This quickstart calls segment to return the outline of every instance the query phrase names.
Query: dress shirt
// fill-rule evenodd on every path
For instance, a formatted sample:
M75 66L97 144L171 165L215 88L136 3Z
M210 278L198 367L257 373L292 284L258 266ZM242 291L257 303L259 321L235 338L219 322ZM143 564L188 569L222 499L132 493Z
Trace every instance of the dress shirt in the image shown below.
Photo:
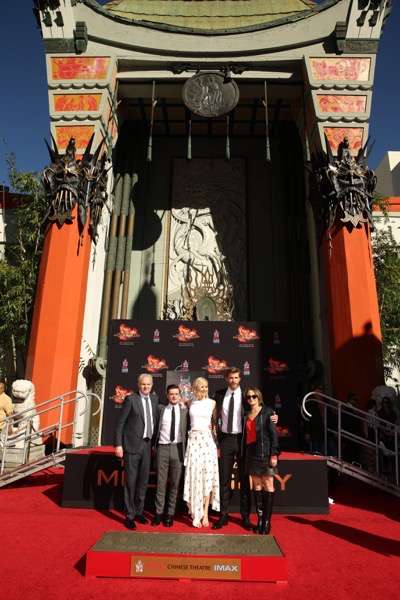
M172 444L182 443L182 439L180 425L181 410L179 404L175 405L169 404L165 407L163 414L162 421L160 427L159 444L165 445L166 444L170 444L170 438L171 422L172 410L175 410L175 438Z
M240 387L233 391L228 388L225 395L222 406L221 416L222 420L222 426L221 428L223 433L228 433L228 424L229 404L233 392L234 395L234 403L233 422L232 433L237 434L242 432L242 393Z
M142 405L144 414L144 420L145 424L144 428L143 437L144 438L148 437L147 432L148 431L147 424L146 404L148 403L150 412L151 420L151 428L154 435L154 423L152 406L151 397L141 396Z

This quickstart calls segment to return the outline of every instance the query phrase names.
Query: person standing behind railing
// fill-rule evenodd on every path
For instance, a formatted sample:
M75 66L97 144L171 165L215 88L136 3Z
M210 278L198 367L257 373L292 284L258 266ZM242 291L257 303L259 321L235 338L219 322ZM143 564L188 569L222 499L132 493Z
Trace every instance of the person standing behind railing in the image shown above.
M394 450L394 426L393 428L386 424L379 422L379 434L380 446L382 450L381 457L381 466L382 474L388 478L392 478L394 473L394 455L389 452ZM397 415L394 409L390 397L383 397L381 408L378 412L378 417L394 425L397 423Z
M11 398L5 393L6 386L4 382L0 382L0 432L3 428L5 419L13 414L13 406Z
M352 409L359 409L359 399L353 392L349 392L346 402L342 407L342 422L341 422L343 437L343 450L342 455L344 460L350 463L360 463L361 453L360 443L355 440L346 438L346 433L360 438L363 437L362 424L359 414Z

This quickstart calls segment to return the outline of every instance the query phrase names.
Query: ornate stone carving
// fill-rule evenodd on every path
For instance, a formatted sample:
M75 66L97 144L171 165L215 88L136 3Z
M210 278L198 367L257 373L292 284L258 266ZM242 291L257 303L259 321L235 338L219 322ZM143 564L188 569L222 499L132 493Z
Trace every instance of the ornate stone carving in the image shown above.
M76 21L76 27L74 31L74 38L76 53L79 54L83 53L86 51L88 43L88 35L86 23L83 21Z
M66 222L73 222L72 211L77 204L79 222L82 227L85 225L88 211L90 215L90 230L93 241L97 241L97 229L100 222L102 210L107 198L107 183L106 152L99 158L103 147L104 139L99 145L95 153L91 155L91 149L94 133L90 140L81 160L76 159L75 138L70 138L65 154L60 155L56 143L53 137L54 150L52 150L46 142L52 163L43 170L42 178L49 202L49 209L47 218L51 221L55 221L62 225Z
M343 46L343 52L349 53L374 54L378 53L379 39L374 39L369 40L367 39L345 39Z
M319 158L314 164L313 181L316 188L314 196L314 211L324 230L330 231L335 224L344 224L351 229L356 228L367 222L373 227L371 208L376 182L376 177L371 169L366 164L367 157L366 146L360 149L356 157L351 154L348 140L345 136L338 150L338 157L334 159L328 140L325 135L327 155Z
M239 98L239 90L237 84L232 80L226 79L222 73L208 72L195 74L191 79L187 80L183 88L183 101L190 111L200 116L208 118L217 117L225 114L229 112L237 105Z
M191 162L177 159L175 163L174 178L173 207L171 211L171 224L167 300L164 316L169 319L205 319L228 320L246 317L245 222L244 206L245 198L245 179L244 162L238 158L229 162L218 159L196 159Z

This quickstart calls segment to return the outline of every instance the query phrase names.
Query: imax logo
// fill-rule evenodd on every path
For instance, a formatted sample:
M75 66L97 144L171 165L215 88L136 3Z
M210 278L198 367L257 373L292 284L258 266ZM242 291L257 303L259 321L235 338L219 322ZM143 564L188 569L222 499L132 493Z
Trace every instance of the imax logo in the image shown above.
M216 564L218 565L214 565L214 571L219 572L238 573L238 565L232 565Z

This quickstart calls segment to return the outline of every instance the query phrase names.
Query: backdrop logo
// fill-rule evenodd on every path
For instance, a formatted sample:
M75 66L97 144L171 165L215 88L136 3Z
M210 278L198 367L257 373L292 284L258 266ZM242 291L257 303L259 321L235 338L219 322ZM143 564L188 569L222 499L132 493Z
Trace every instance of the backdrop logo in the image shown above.
M131 341L135 339L140 337L140 334L138 329L134 327L130 327L122 323L119 326L119 331L114 335L122 342Z
M165 358L157 358L157 357L150 354L150 355L147 356L147 364L143 365L143 369L144 367L148 372L153 373L157 373L163 370L168 369L168 366Z
M186 360L185 359L182 363L181 371L182 370L184 372L188 372L189 370L189 362Z
M159 329L155 329L153 335L153 343L159 343L160 341L160 334Z
M243 365L243 375L245 376L249 376L250 374L250 364L247 360Z
M284 361L276 359L272 357L270 357L267 364L266 371L271 375L277 376L282 375L287 372L289 371L289 369L288 364Z
M237 339L240 344L250 344L260 339L255 329L246 328L245 326L239 326L238 329L237 335L232 337L234 338L232 339Z
M122 404L127 396L133 393L133 391L117 384L115 387L114 391L114 395L111 397L115 404Z
M216 329L215 328L213 335L213 344L219 344L220 342L220 334L218 330Z
M187 327L183 325L179 325L178 329L178 333L173 336L174 337L179 341L186 344L192 342L200 337L196 329Z
M227 361L223 360L221 360L213 356L209 356L208 358L208 362L207 366L203 367L209 374L218 374L223 373L229 368L228 365Z
M128 373L129 367L129 363L127 358L125 358L122 362L121 369L121 373Z

